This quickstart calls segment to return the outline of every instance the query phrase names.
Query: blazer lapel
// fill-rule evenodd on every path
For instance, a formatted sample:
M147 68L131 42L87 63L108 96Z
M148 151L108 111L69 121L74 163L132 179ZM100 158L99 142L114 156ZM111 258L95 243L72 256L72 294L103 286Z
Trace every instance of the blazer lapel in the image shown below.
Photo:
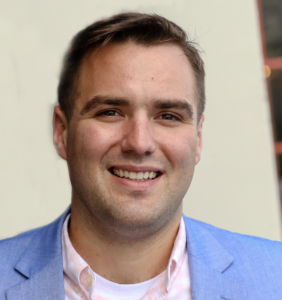
M185 217L184 218L186 227L187 243L188 254L191 284L192 300L247 300L244 284L236 279L229 277L224 273L228 268L232 268L233 258L221 245L213 236L210 232L194 221Z
M49 225L37 230L15 267L15 270L19 272L27 278L24 282L11 288L6 291L6 296L7 300L55 300L64 300L63 266L62 256L61 233L63 223L66 217L70 212L70 208L68 208L61 217Z
M64 300L63 270L62 267L62 259L60 255L56 259L52 260L52 262L41 271L22 283L10 289L6 292L6 296L7 300L55 300Z

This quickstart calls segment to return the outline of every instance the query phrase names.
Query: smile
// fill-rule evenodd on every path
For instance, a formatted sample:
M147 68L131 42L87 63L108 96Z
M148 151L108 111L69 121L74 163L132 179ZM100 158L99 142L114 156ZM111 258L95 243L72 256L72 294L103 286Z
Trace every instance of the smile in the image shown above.
M151 180L155 179L158 175L158 172L151 171L141 172L135 172L123 170L121 169L111 168L111 172L112 174L117 176L117 177L129 179L135 181L142 181Z

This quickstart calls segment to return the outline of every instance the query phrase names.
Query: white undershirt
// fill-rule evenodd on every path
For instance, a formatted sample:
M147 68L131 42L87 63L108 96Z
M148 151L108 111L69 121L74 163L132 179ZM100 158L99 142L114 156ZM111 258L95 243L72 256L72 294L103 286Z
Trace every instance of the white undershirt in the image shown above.
M150 288L157 279L162 273L151 279L147 281L135 284L118 284L110 281L100 276L96 273L94 273L96 282L95 286L94 295L98 295L103 297L107 299L116 300L139 300L148 292Z

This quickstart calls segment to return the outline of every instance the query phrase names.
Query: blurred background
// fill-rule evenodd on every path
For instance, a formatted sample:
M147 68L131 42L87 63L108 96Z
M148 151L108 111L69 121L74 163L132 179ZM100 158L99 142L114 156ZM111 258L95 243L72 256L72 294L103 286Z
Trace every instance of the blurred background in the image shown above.
M75 33L96 20L121 12L134 11L159 14L175 22L187 31L192 40L199 42L206 68L207 107L204 128L204 145L201 162L197 166L192 184L185 198L184 211L186 215L228 230L277 240L281 240L282 135L282 0L133 0L47 0L0 0L0 99L1 103L0 116L1 135L0 158L1 178L0 199L0 238L5 238L48 223L58 217L70 203L71 193L66 163L57 156L52 143L52 112L56 99L56 91L62 58L71 39Z

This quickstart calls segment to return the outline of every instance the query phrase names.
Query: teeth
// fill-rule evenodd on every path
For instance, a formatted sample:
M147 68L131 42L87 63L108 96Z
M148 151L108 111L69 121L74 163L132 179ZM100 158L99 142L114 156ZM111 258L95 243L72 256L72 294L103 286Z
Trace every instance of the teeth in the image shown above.
M129 177L131 179L136 179L137 177L137 173L134 172L130 172Z
M148 179L152 179L156 178L157 174L158 173L151 171L150 173L149 171L143 172L137 172L139 173L133 172L129 172L124 170L118 169L113 169L113 173L119 177L129 178L130 179L136 181L143 181Z

